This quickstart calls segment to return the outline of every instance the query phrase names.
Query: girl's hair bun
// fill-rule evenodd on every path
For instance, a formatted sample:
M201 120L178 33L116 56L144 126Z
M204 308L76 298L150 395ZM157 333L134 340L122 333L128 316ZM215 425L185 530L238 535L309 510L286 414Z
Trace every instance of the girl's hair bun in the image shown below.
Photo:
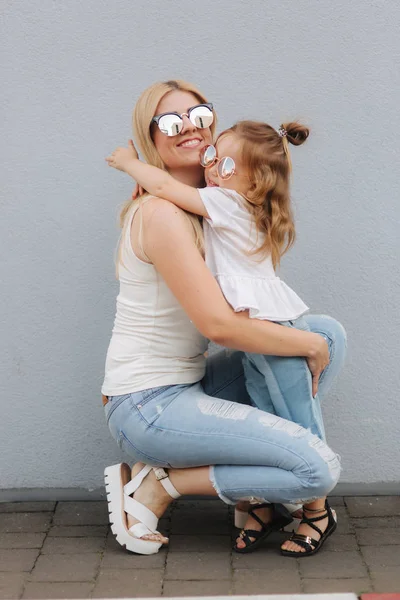
M310 132L309 128L297 122L291 122L280 125L285 130L286 134L286 138L292 145L298 146L304 143L308 137Z

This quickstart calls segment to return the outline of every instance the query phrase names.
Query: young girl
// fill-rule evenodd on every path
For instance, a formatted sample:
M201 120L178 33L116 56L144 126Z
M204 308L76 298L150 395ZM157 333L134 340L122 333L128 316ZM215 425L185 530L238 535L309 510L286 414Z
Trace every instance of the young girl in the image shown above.
M242 120L219 135L215 146L208 146L201 152L200 161L205 168L206 189L196 189L177 181L165 171L141 162L132 143L126 148L119 148L106 159L109 165L130 175L150 194L164 198L185 210L204 217L205 258L207 265L217 280L227 300L235 311L248 311L250 318L263 319L278 322L285 326L308 329L301 317L309 308L275 273L281 257L294 244L295 232L291 211L289 190L291 165L288 143L300 146L307 138L310 130L296 122L281 125L278 131L266 123ZM315 396L317 382L313 382L306 361L301 358L290 358L281 362L281 368L285 370L286 387L279 384L270 366L275 357L246 353L244 363L247 389L254 405L262 410L275 414L308 428L323 440L325 436L319 401ZM318 521L333 532L332 514L323 501L319 509L304 509L303 524L319 533L323 538L323 533L314 523ZM264 533L252 530L242 531L241 538L243 543L236 546L236 551L248 551L259 545ZM295 534L291 539L308 553L315 550L310 530L302 528L307 535ZM250 514L261 525L260 518L252 510ZM299 554L288 550L289 555Z

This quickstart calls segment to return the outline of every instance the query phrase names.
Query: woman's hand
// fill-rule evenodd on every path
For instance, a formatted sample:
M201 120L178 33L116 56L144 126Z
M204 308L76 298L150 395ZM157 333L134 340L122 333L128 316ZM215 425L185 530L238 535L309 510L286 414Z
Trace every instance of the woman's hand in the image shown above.
M116 169L125 172L131 161L139 158L137 152L135 148L132 140L129 139L128 148L118 147L110 156L105 159L107 161L108 165Z
M311 335L315 336L314 341L314 346L310 354L306 358L308 365L312 375L312 392L314 398L318 391L318 385L320 376L323 371L328 365L330 361L329 349L326 340L321 335L312 333Z
M145 190L141 187L143 186L139 186L139 184L136 184L131 197L132 201L134 201L139 197L145 193Z

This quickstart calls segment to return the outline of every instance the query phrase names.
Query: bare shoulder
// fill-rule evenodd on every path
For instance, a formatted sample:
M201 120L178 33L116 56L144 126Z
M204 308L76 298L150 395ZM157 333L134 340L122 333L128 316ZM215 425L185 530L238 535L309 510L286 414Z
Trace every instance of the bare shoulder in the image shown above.
M156 197L151 197L143 203L142 208L143 222L145 229L147 235L167 233L178 230L189 231L194 239L193 229L184 211L167 200Z

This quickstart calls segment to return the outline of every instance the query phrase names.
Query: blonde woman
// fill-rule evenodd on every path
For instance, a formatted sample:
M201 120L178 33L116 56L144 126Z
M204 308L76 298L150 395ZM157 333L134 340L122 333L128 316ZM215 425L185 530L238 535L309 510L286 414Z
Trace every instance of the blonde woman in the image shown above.
M241 351L285 357L305 357L316 385L322 372L321 385L328 386L343 361L345 338L341 325L326 317L309 317L309 332L283 327L272 322L250 319L246 313L234 313L203 260L201 225L198 218L159 198L145 196L124 208L118 268L120 285L114 329L108 352L103 388L106 416L111 432L121 447L137 461L132 471L132 480L126 464L106 468L106 482L113 528L119 542L132 551L147 554L155 553L168 540L156 531L157 521L171 500L183 494L218 495L223 501L233 504L242 499L257 498L272 505L256 524L260 541L292 519L280 506L281 502L307 503L323 497L336 485L340 470L338 457L313 433L279 417L246 405L249 401L244 382ZM142 94L135 109L134 126L136 140L146 162L166 170L181 182L196 187L204 186L204 174L199 162L199 153L212 139L215 122L213 109L197 89L183 81L154 85ZM204 355L207 338L236 351L223 351L207 359ZM292 553L310 553L294 542L287 542ZM325 531L321 532L311 552L318 551L324 541Z

